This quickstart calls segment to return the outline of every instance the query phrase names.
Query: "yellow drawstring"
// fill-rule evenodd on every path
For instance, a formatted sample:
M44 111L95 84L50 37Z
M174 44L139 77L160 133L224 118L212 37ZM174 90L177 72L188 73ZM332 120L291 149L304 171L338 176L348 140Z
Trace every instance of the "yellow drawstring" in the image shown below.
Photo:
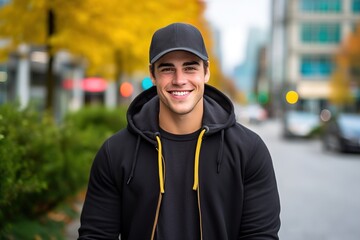
M162 147L161 143L160 138L159 136L156 136L156 139L158 143L158 172L159 176L160 192L163 193L164 193L164 180L163 171L162 154Z
M201 146L202 140L202 138L206 131L206 129L203 129L200 133L197 142L195 155L194 166L194 179L193 190L197 191L196 190L198 189L199 175L198 176L199 168L199 158Z
M199 158L203 135L205 134L206 130L207 129L203 129L200 133L197 142L195 155L194 166L194 179L193 190L197 190L198 189L199 175L198 176L199 170ZM164 187L164 175L163 171L162 152L162 148L161 141L159 136L155 136L158 144L158 168L159 178L160 192L163 193L165 192Z

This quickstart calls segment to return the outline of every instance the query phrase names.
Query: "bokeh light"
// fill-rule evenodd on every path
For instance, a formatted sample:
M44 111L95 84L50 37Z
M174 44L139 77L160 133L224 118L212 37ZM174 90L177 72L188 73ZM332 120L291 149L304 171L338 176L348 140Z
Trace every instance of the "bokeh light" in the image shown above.
M288 91L286 95L286 100L289 104L293 104L297 103L299 97L297 92L295 91L291 91L293 90L289 91Z
M323 109L320 114L320 117L322 121L326 122L330 120L332 115L330 111L327 109Z
M120 86L120 93L122 97L129 97L133 94L134 88L133 90L133 85L131 83L127 82L123 82Z
M148 89L153 86L153 84L150 77L145 77L142 81L141 85L144 90Z

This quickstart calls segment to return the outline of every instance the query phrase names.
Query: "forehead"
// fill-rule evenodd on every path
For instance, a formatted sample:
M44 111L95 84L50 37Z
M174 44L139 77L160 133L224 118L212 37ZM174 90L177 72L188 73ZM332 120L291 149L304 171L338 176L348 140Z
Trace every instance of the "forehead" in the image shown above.
M199 57L192 53L186 51L182 51L182 50L180 51L173 51L168 53L163 56L157 61L156 60L156 64L166 63L183 62L187 62L192 61L201 62L201 60Z

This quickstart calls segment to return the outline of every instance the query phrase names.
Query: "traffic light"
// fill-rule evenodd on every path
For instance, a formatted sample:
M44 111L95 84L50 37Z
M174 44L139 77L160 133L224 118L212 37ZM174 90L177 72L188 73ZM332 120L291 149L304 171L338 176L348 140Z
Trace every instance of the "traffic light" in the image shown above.
M264 104L268 103L269 99L269 96L267 92L260 92L257 97L258 101L260 104Z

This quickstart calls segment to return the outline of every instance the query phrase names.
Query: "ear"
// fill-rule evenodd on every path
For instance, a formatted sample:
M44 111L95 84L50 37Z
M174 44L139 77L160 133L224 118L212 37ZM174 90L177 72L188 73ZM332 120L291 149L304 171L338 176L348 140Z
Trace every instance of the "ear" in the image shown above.
M208 65L206 69L205 75L204 79L206 84L209 80L210 78L210 63L208 60Z
M149 64L149 73L151 80L154 86L155 84L156 86L156 80L154 75L153 74L152 68L155 67L151 65L153 64Z

